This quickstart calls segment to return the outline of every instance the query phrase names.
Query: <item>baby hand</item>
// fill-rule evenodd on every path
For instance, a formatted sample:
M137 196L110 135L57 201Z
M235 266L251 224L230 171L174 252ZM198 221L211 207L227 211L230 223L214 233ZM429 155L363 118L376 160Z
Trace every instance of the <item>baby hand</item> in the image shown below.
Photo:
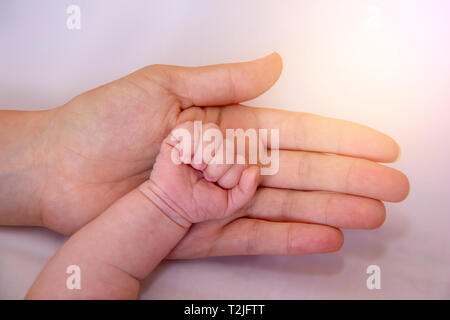
M236 155L232 157L232 163L226 163L226 151L231 151L228 144L222 139L216 138L221 132L217 125L211 123L207 124L201 124L202 137L195 137L194 122L190 121L182 124L172 131L162 144L151 173L150 179L140 186L140 190L148 197L170 218L184 227L189 227L191 223L197 223L203 221L228 217L244 206L253 196L257 188L259 176L259 167L255 165L251 166L237 163L237 158L245 159L244 155Z

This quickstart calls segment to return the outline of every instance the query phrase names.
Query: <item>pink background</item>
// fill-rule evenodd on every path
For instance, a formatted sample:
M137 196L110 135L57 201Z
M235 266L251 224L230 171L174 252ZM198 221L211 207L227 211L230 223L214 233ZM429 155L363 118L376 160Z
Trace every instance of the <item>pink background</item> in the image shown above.
M143 284L142 298L242 299L365 298L450 298L450 203L448 193L450 189L450 125L450 1L403 0L279 1L274 0L214 1L105 1L60 0L50 1L1 0L0 5L0 107L29 110L57 107L81 92L119 77L148 64L157 63L188 65L200 65L254 59L276 50L284 57L284 73L272 90L249 104L309 112L356 121L374 127L394 137L402 148L402 157L393 166L405 172L410 177L411 193L407 200L399 204L387 204L388 216L382 229L371 231L345 230L345 244L340 252L326 255L229 257L163 263ZM40 270L65 239L61 236L43 229L0 227L0 299L22 298ZM368 290L366 269L371 263L381 267L381 290ZM81 7L81 30L68 30L66 9L72 3Z

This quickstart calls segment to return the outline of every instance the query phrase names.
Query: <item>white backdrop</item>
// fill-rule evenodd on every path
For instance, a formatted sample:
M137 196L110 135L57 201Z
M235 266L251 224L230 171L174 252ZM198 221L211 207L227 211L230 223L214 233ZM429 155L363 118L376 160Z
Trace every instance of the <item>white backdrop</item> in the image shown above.
M315 113L364 123L393 136L403 149L401 159L392 165L408 174L411 184L411 194L404 203L387 205L388 215L385 225L380 229L372 231L345 230L345 244L340 252L324 255L298 256L262 256L211 258L188 261L165 262L143 283L142 298L211 299L408 298L450 298L450 215L448 195L450 188L449 113L450 55L450 7L448 1L332 1L278 1L274 0L210 1L105 1L60 0L50 1L1 0L0 5L0 107L29 110L56 107L81 92L119 77L148 64L157 63L185 65L201 65L253 59L277 50L284 59L284 73L272 90L249 104ZM65 239L61 236L43 229L0 227L0 299L22 298L40 270ZM373 263L381 267L381 290L368 290L366 268ZM68 30L66 9L72 3L81 8L81 30Z

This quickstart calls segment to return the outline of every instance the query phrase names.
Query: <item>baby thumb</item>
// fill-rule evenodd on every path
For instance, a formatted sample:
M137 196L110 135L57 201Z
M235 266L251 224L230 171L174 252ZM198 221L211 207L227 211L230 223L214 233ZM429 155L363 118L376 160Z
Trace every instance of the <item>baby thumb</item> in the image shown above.
M251 166L244 170L237 185L229 191L229 202L228 206L229 214L232 214L239 209L249 202L255 193L257 188L260 172L260 168L257 166Z

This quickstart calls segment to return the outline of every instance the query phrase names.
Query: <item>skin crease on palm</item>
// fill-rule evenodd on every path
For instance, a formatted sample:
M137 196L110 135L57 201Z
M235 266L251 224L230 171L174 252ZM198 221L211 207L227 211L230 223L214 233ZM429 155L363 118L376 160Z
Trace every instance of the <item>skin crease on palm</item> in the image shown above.
M39 181L34 189L35 201L28 201L34 206L40 225L65 234L71 234L93 219L113 203L148 178L162 141L175 126L186 121L200 120L217 124L223 131L227 128L280 128L280 171L275 175L261 177L259 187L253 199L232 217L195 224L168 257L173 259L242 254L296 254L329 252L338 250L343 244L343 235L339 228L368 229L379 227L385 219L385 209L382 201L400 201L406 198L409 190L408 179L400 172L377 162L393 162L398 156L399 148L391 138L377 131L354 123L307 114L244 106L238 103L255 98L270 88L281 74L282 65L280 56L276 53L252 62L192 68L156 65L149 66L122 78L80 95L61 107L44 112L41 120L45 128L32 142L32 157L35 170L33 181Z

